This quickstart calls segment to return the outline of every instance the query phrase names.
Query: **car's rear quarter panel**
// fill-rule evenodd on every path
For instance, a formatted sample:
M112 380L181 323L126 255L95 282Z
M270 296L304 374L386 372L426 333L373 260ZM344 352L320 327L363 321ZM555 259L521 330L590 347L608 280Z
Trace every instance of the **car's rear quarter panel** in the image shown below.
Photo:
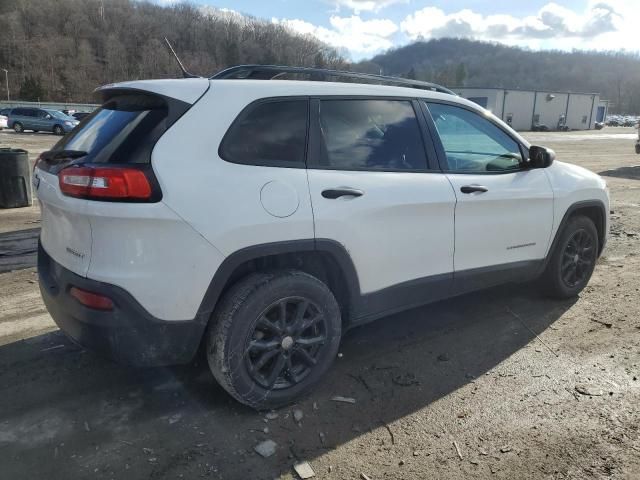
M195 317L213 275L224 257L207 241L162 202L149 204L136 204L97 202L90 202L89 210L93 241L92 256L88 274L89 278L122 287L128 292L153 316L162 320L189 320Z
M166 204L191 225L226 256L245 247L272 242L314 238L313 221L305 168L285 168L234 164L222 160L218 155L218 148L223 137L231 124L244 107L253 101L262 97L288 95L285 88L252 88L239 88L242 81L212 81L212 86L205 96L159 140L153 153L152 165L161 186ZM297 207L291 215L284 217L271 216L261 205L261 191L268 182L276 182L285 190L297 195ZM212 277L215 270L208 272Z

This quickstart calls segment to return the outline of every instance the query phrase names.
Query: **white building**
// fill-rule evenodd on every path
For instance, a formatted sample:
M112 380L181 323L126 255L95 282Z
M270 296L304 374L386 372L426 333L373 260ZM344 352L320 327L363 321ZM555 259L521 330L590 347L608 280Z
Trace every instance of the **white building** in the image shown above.
M554 131L564 125L573 130L585 130L594 128L596 122L604 122L608 108L608 102L600 99L600 95L596 93L582 93L535 91L511 89L481 88L455 88L454 91L461 96L471 100L489 110L517 130L522 131L532 130L533 125L544 125Z

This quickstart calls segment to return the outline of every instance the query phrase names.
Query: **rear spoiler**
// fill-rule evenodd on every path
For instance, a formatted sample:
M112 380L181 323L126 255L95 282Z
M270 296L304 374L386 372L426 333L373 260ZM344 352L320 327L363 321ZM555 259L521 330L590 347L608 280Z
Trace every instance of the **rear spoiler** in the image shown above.
M113 95L112 91L135 91L139 93L152 93L167 98L178 100L191 105L195 104L208 90L210 86L209 80L204 78L190 78L186 79L169 79L132 81L109 84L97 88L94 92L101 95L103 99L105 95Z

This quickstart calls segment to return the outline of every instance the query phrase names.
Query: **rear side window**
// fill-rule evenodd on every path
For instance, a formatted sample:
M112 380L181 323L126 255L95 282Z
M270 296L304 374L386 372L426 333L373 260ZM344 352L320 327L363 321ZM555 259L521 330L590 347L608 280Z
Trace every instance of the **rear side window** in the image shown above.
M305 167L305 158L308 116L308 103L307 99L295 100L270 101L253 105L241 113L224 137L219 150L220 157L227 161L235 163L270 166L291 167Z
M76 129L62 139L52 150L69 150L87 152L82 161L89 163L146 164L151 163L151 152L157 141L168 127L168 108L163 98L151 95L132 94L116 96L110 99L94 112Z
M404 171L423 170L427 169L427 161L419 125L411 102L402 100L325 100L320 102L321 152L319 161L320 167L350 170L371 170Z

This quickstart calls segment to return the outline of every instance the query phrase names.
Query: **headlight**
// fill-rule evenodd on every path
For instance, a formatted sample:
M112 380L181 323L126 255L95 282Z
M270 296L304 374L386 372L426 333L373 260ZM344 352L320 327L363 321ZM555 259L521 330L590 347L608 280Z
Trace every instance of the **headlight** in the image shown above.
M70 121L65 121L64 124L68 126L74 126L74 123Z

